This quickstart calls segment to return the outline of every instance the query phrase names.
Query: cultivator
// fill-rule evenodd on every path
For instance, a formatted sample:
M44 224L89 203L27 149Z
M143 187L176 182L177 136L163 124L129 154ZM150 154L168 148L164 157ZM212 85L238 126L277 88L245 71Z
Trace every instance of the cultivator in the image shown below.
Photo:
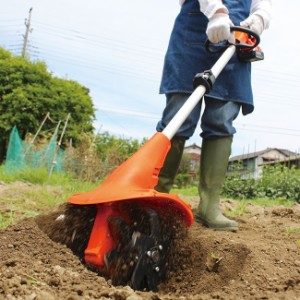
M68 200L69 203L80 205L97 205L97 212L87 248L84 255L85 262L89 265L96 267L108 276L113 279L114 284L130 285L134 289L156 291L158 283L165 277L169 248L177 229L181 226L182 222L189 227L193 222L193 215L189 206L176 195L157 192L154 188L158 180L158 175L170 146L170 140L162 133L157 133L139 150L112 173L103 183L100 187L93 191L75 195ZM158 145L162 152L155 151Z
M114 284L130 285L133 289L157 291L159 282L165 278L169 251L178 228L191 226L193 222L193 215L190 207L176 195L157 192L154 188L158 181L158 175L170 147L170 141L190 113L203 96L211 87L223 68L237 50L240 59L247 61L255 61L263 58L262 52L257 47L260 37L245 28L234 27L236 39L236 44L226 46L222 55L211 70L198 74L195 78L195 91L166 127L163 132L157 133L140 149L130 158L120 166L105 180L101 186L94 190L89 192L72 196L67 202L77 205L96 205L97 212L87 248L84 255L85 262L113 279Z

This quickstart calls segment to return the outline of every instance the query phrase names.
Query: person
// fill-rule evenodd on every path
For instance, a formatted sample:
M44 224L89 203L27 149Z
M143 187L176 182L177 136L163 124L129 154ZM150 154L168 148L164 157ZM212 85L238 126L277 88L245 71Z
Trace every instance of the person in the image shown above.
M158 177L157 191L168 193L172 187L181 159L186 141L193 135L200 117L202 102L206 103L201 118L201 134L202 140L199 185L200 202L195 214L195 220L205 226L216 230L237 231L239 224L223 215L219 206L220 194L226 175L233 137L236 131L232 124L241 110L244 115L251 113L254 109L251 81L251 63L239 61L235 54L221 72L210 92L205 95L187 118L171 141L171 146ZM166 95L166 104L156 130L162 131L187 99L193 91L193 79L196 74L210 69L221 55L209 52L205 49L204 44L207 38L214 44L234 41L233 33L229 29L234 25L248 28L260 35L269 25L271 17L271 0L180 0L181 9L175 21L165 58L160 89L160 93Z

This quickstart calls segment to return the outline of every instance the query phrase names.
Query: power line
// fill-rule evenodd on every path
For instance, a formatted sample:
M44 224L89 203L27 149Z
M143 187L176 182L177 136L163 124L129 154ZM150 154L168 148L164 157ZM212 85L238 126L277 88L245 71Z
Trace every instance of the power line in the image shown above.
M125 61L126 57L123 52L128 52L132 55L141 54L141 51L146 51L148 55L141 55L138 62L146 64L145 58L158 59L156 54L161 53L158 49L141 46L133 43L125 46L122 41L116 41L115 39L102 37L83 33L75 30L69 29L60 32L60 28L57 32L51 30L52 26L48 26L48 28L38 28L34 31L50 34L55 37L59 37L74 42L78 42L107 49L109 51L114 51L119 54L114 56L114 61ZM50 48L48 43L45 48L39 47L39 58L43 55L55 60L66 63L71 62L72 66L85 67L89 69L99 70L100 67L102 71L114 73L123 74L127 76L142 77L146 80L157 80L156 72L149 72L149 69L135 66L130 69L127 67L122 67L118 64L113 64L106 61L100 61L90 58L89 53L82 53L84 56L79 52L70 53L58 50L57 46ZM255 80L263 80L265 86L264 91L260 91L255 94L256 101L275 104L298 106L298 98L296 94L287 99L286 92L290 88L300 88L299 83L299 75L288 73L283 73L279 71L273 71L257 68L254 73L255 75ZM283 134L295 136L300 136L300 131L295 129L284 128L262 125L258 126L248 125L238 125L239 129L244 130L249 130L259 132L264 132L274 134ZM126 109L122 112L112 108L104 107L99 109L103 111L142 117L157 119L155 115L149 116L145 113L141 112L133 111ZM283 81L286 88L279 91L282 93L274 92ZM25 50L31 51L29 45L26 45ZM69 31L69 36L65 34ZM51 51L54 47L55 52ZM39 42L40 46L44 44Z
M79 31L78 30L70 29L63 28L51 25L46 24L39 22L35 22L47 28L51 31L53 31L53 27L55 29L57 33L61 33L65 32L66 36L64 34L63 37L69 37L71 33L71 35L76 39L77 38L80 40L87 40L93 42L98 42L100 41L102 46L102 42L104 42L104 44L109 44L114 45L118 47L118 49L123 49L128 50L129 46L128 45L128 39L127 35L125 39L118 38L118 39L114 38L110 38L103 36L93 34ZM158 54L162 52L161 48L154 48L153 46L149 47L147 44L147 47L142 45L139 43L135 43L131 42L130 45L131 45L136 49L140 49L144 51L146 50L150 52ZM41 29L39 26L39 30Z
M105 37L86 33L76 30L71 29L67 29L51 25L45 24L41 22L37 22L35 23L40 24L50 29L49 33L51 32L51 28L55 28L58 32L65 31L68 35L63 35L62 37L72 40L76 39L83 40L91 42L100 42L102 47L103 44L110 45L109 48L112 49L111 45L114 44L119 49L125 49L120 47L121 44L123 47L127 47L126 50L131 49L137 50L137 48L146 49L153 53L153 54L157 53L158 54L162 53L161 48L145 47L138 44L135 45L131 43L130 44L134 46L134 48L126 46L121 42L115 39ZM300 78L300 76L296 74L295 78L295 74L280 72L281 71L272 70L272 71L255 67L255 71L271 73L272 74L272 78L276 79L275 74L281 75L277 80L282 80L283 75L285 79L288 76L292 78L287 80L293 79L298 84L297 77ZM74 39L71 39L69 35L71 32ZM267 80L269 78L264 75L262 75ZM41 30L39 27L37 30ZM260 76L259 72L257 75ZM93 39L88 38L92 37Z

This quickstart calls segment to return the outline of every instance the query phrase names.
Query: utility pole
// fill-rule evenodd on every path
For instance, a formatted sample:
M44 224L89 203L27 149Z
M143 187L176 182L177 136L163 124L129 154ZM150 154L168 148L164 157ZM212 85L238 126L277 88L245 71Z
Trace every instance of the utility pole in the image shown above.
M25 19L26 33L25 31L24 42L22 52L22 57L25 58L26 53L26 49L27 45L29 32L30 32L32 31L31 26L31 13L33 8L30 8L29 13L28 20Z

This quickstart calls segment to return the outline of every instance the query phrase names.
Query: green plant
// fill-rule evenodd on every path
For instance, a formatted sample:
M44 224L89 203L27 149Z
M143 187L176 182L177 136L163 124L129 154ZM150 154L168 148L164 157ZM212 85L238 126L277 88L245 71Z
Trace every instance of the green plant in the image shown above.
M73 144L77 144L83 132L94 132L93 122L95 118L95 110L92 99L87 88L75 81L59 78L48 71L46 64L40 61L31 61L15 55L6 50L0 48L0 156L0 163L4 158L5 154L4 150L8 140L11 129L16 125L18 129L21 137L23 140L28 132L35 133L47 113L50 113L52 122L46 122L42 129L42 134L46 133L50 131L53 133L55 126L53 122L57 124L59 120L65 120L67 115L70 113L70 118L64 138L63 143L72 139ZM63 126L60 126L58 134L62 134Z
M181 173L176 176L174 184L179 188L187 187L190 186L191 182L192 182L192 178L190 174L182 173Z
M250 203L261 206L265 207L280 206L291 207L294 203L294 201L285 199L286 198L279 197L277 198L271 198L273 199L267 198L260 198L250 199L249 202Z
M235 209L231 211L227 209L226 211L226 215L231 216L241 216L247 213L247 206L249 202L250 201L245 200L241 200Z
M299 237L300 231L300 227L292 228L290 227L286 229L284 233L284 236L290 237L292 234L293 236L296 235L296 237ZM300 239L296 239L296 241L295 241L297 245L300 245Z
M171 189L171 193L184 195L187 196L196 196L200 195L198 193L198 186L187 186L189 187L177 188L173 188Z
M5 228L14 222L14 219L12 213L2 212L0 214L0 229L4 229Z
M54 172L50 178L46 170L27 169L21 172L12 174L6 174L2 172L4 168L0 167L0 180L5 189L1 192L0 203L0 228L4 228L24 218L34 217L41 213L48 211L49 209L66 202L69 197L74 194L77 193L89 191L97 187L99 184L89 182L85 182L77 180L72 176L70 174Z
M211 252L210 255L211 258L216 260L220 260L223 258L221 257L215 253L213 252Z
M236 199L250 199L261 198L276 199L278 198L300 202L300 169L288 168L281 165L264 167L262 178L258 179L249 178L247 179L242 179L238 172L232 172L226 179L222 192L224 196Z
M294 233L300 233L300 227L294 228L289 228L291 227L287 228L284 234L285 236L289 236Z
M64 162L64 170L73 174L78 179L84 181L96 182L104 178L111 173L113 169L114 169L131 156L146 142L146 138L141 142L128 138L123 138L112 135L107 132L104 132L95 136L89 133L81 135L80 143L77 144L76 148L69 147L66 151L67 154Z

